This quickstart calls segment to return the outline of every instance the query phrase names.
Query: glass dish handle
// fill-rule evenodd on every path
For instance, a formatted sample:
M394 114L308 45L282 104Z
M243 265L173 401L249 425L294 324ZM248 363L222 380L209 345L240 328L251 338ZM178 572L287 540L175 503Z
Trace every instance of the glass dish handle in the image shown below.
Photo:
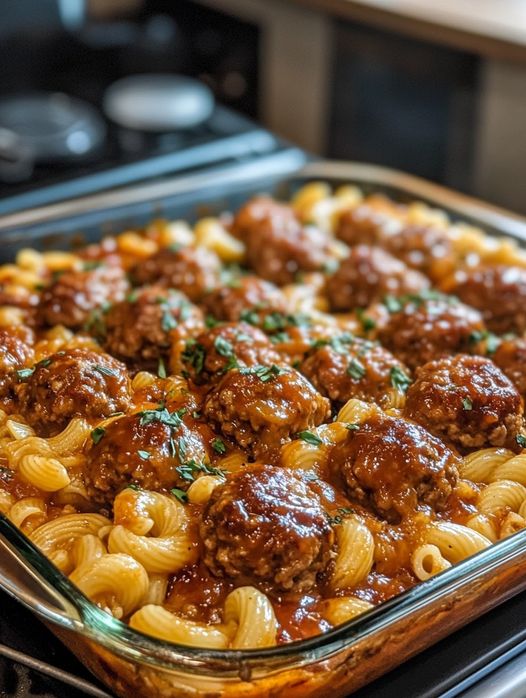
M49 568L50 563L6 517L0 513L0 588L45 620L71 630L80 630L83 626L80 616L74 605L63 596L53 584L39 570L40 566ZM62 575L57 569L57 577Z

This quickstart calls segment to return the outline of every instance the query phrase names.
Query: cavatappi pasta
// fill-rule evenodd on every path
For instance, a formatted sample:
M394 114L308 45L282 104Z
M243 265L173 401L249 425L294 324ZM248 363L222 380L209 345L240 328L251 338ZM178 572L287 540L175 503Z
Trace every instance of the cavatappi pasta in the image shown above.
M257 196L232 215L201 219L197 223L154 221L142 230L130 230L75 252L22 249L14 262L0 267L0 513L6 516L94 603L139 631L166 641L212 649L264 648L321 633L438 574L526 527L526 440L523 417L526 388L526 255L512 240L494 238L419 202L404 204L347 185L334 191L321 181L301 188L289 204Z

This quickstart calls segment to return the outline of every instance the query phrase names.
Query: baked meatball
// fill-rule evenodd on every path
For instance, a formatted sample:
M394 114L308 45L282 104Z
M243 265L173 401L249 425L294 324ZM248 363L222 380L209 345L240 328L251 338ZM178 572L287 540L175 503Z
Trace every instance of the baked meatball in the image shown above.
M463 448L476 448L492 446L505 446L512 449L520 450L516 440L523 426L523 409L521 397L515 386L491 360L483 357L459 354L429 362L417 369L415 381L408 390L404 414L422 425L432 433L446 439Z
M522 338L513 338L500 343L492 358L494 362L514 384L523 398L526 397L526 339Z
M188 482L176 468L192 460L197 463L202 463L207 452L199 433L187 427L178 412L169 412L164 407L121 417L111 422L97 435L87 455L84 471L86 485L89 497L98 504L110 508L116 495L124 487L134 484L149 490L164 490L176 487L187 487Z
M31 345L33 338L32 332L28 329L23 327L4 327L0 329L0 398L4 398L10 395L12 388L18 381L17 370L27 367L33 363L34 352Z
M443 508L457 481L460 459L440 440L420 426L399 418L376 415L364 421L357 430L349 432L346 440L333 447L329 457L329 469L337 478L342 480L346 491L350 499L372 509L376 514L392 523L398 523L423 505L428 505L438 512Z
M199 531L205 548L204 563L214 575L235 580L236 584L254 584L271 592L305 592L312 588L319 573L325 570L331 558L333 532L317 495L289 470L269 465L253 464L230 476L224 484L216 487L203 513Z
M413 225L405 227L397 233L386 237L383 243L387 251L402 261L409 267L417 270L434 280L438 280L451 272L455 262L451 239L450 240L446 230L428 225Z
M124 270L118 266L101 265L96 268L84 271L67 271L43 291L37 311L37 322L43 325L53 326L60 324L70 328L79 328L89 320L90 313L110 303L120 302L124 297L129 287Z
M177 291L155 286L138 289L129 294L126 300L112 306L105 316L105 331L104 346L112 354L134 363L154 362L168 353L174 335L180 338L201 330L203 326L202 312L189 301L185 295Z
M468 350L474 333L479 333L485 330L481 314L476 310L458 302L454 298L437 296L416 298L392 305L390 314L378 328L378 339L382 344L411 369L440 357Z
M253 325L262 324L267 315L273 313L286 313L288 308L286 298L280 289L274 285L255 276L250 275L238 278L231 284L222 287L205 296L200 304L204 311L216 319L231 322L236 322L247 319Z
M388 236L399 231L402 224L400 219L402 208L386 198L379 196L371 196L363 203L345 212L340 216L336 230L336 236L350 246L363 244L370 245L381 245Z
M416 293L429 287L429 280L417 271L409 269L405 264L380 248L363 245L359 245L351 249L349 256L342 261L337 271L327 279L327 294L332 311L347 311L357 308L363 308L387 295L396 296L411 293Z
M280 356L266 335L260 330L246 323L242 322L221 325L204 332L196 337L177 344L172 353L172 368L179 373L183 372L187 375L197 384L203 384L217 381L224 375L226 371L239 366L252 366L264 364L270 365L280 362Z
M124 365L109 355L83 348L78 348L58 352L36 364L33 372L26 380L20 392L20 404L22 413L31 425L36 427L49 428L56 432L65 427L73 416L81 416L91 418L104 418L114 413L128 409L130 400L130 382Z
M203 415L219 428L224 435L234 440L244 449L248 450L252 455L270 457L275 455L282 443L298 432L319 425L330 417L330 402L318 393L307 379L290 367L273 365L269 366L257 366L230 370L209 394L204 405Z
M297 221L296 214L290 205L279 202L268 196L261 195L252 198L238 210L232 222L230 229L233 235L245 241L255 227L257 229L261 222L267 219L275 221L284 222Z
M298 272L310 272L323 270L333 257L331 253L329 237L315 226L309 225L304 226L295 219L285 219L277 217L264 218L257 226L252 227L246 238L246 260L249 267L255 271L257 275L280 286L294 282Z
M138 285L153 284L179 290L185 294L191 301L195 302L218 285L221 265L218 256L203 247L188 247L164 248L151 257L140 262L132 271L132 278Z
M312 352L300 366L299 370L308 378L321 394L326 396L339 406L351 398L371 401L388 406L390 402L390 392L396 387L402 384L406 385L410 381L406 368L388 351L376 343L344 335L322 344Z
M480 310L487 326L490 330L498 334L510 332L521 334L526 331L526 269L508 266L487 266L458 272L455 276L444 281L443 288L446 292L456 295L464 302Z

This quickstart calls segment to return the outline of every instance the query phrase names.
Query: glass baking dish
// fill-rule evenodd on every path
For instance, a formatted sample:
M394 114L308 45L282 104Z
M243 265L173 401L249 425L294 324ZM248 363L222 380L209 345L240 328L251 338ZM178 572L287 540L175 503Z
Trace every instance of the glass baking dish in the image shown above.
M274 648L246 651L213 651L170 644L143 635L103 612L82 595L5 517L0 516L0 586L42 618L56 635L103 681L119 696L213 697L224 696L229 698L343 696L348 694L526 588L526 530L521 531L355 619L323 635ZM31 246L43 249L66 246L142 224L155 217L192 219L234 208L253 193L268 191L284 197L309 180L322 180L334 185L353 183L368 191L381 191L398 200L421 200L443 209L451 216L476 224L491 235L508 235L526 241L526 220L417 178L380 167L350 163L311 162L306 165L303 153L292 149L261 161L107 193L0 218L0 261L10 260L19 248Z

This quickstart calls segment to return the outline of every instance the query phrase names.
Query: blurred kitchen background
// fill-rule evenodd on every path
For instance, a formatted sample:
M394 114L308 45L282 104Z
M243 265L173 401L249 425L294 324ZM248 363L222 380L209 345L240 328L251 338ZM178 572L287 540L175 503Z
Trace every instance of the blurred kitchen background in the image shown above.
M317 155L383 164L428 178L526 214L526 2L522 0L443 0L439 3L411 0L0 0L0 195L30 206L36 185L57 185L66 191L78 177L105 172L110 184L116 168L121 167L122 183L138 175L137 164L153 156L159 173L225 159L225 151L215 147L222 143L236 158L272 150L277 143L265 129ZM217 105L214 110L209 94L188 83L138 82L113 84L120 79L135 74L176 74L197 78L210 89ZM180 91L182 108L174 112L167 98L171 90ZM189 160L174 160L172 155L190 153Z

